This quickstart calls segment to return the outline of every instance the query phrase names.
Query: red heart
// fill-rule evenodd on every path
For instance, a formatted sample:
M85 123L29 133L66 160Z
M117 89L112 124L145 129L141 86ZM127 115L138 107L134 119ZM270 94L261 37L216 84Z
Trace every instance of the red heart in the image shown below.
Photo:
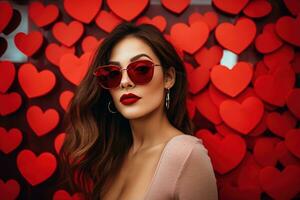
M109 33L118 25L123 21L121 18L114 14L114 13L103 10L101 10L95 20L96 25L103 30L108 33Z
M199 65L202 67L210 69L215 65L220 63L220 61L223 55L223 49L219 46L215 45L209 48L203 47L198 51L196 52L195 56L194 56Z
M151 19L149 17L145 16L144 16L140 18L139 18L136 23L137 25L142 24L150 24L155 26L162 32L164 31L167 25L167 23L166 19L162 16L156 16Z
M262 60L260 61L258 61L255 65L255 69L254 67L255 71L252 79L252 83L254 86L254 84L257 79L258 78L263 75L266 75L270 73L270 70L269 69Z
M256 27L255 23L251 20L246 18L240 18L236 23L235 25L231 24L232 23L225 22L217 26L215 33L216 38L220 44L224 47L237 54L239 54L247 48L252 42L256 34Z
M270 3L266 0L251 0L243 10L244 14L249 17L254 18L259 18L264 17L268 15L269 15L272 10L272 7Z
M285 166L292 165L300 165L300 160L295 156L287 149L285 141L281 141L283 142L279 142L276 147L275 152L276 155L278 160L279 160L281 164Z
M93 36L87 36L83 39L82 44L82 50L85 52L94 52L102 42L103 40L103 38L98 40L98 39Z
M195 94L201 90L206 86L209 81L209 73L210 73L208 68L202 67L198 67L194 69L192 66L189 71L187 73L188 82L188 86L189 92Z
M247 4L249 0L213 0L212 2L216 7L224 12L231 14L238 14Z
M89 67L90 62L89 64L91 53L86 53L82 54L80 58L77 57L73 54L69 54L71 53L63 55L60 61L60 70L64 77L69 81L75 85L79 85L80 82L86 74Z
M264 26L263 33L257 36L255 42L255 46L257 50L261 53L269 53L276 50L277 49L282 46L283 43L277 35L275 31L275 25L270 23Z
M300 24L300 15L297 15L299 16L295 19L289 16L284 16L278 19L276 23L276 30L278 34L281 38L287 42L299 47L300 47L300 36L299 38L300 32L300 28L299 30Z
M63 22L58 22L53 26L52 31L54 37L60 42L66 46L69 47L76 43L83 34L84 30L84 26L80 22L76 21L72 21L72 22L68 24L68 25Z
M229 69L226 67L221 65L217 65L212 68L210 75L212 82L219 90L232 97L234 97L241 93L248 85L250 82L252 78L253 72L253 68L252 64L245 62L239 62L232 68L234 69Z
M294 58L294 59L291 64L292 64L292 67L295 72L295 73L300 74L300 52L296 52Z
M287 132L295 127L297 122L295 118L287 111L282 114L276 112L272 112L267 115L266 122L269 129L275 134L281 137L285 137L285 135Z
M64 190L59 190L55 192L53 196L53 200L84 200L83 194L82 196L80 193L76 193L71 196L70 195L69 193Z
M54 155L48 152L41 153L38 157L30 150L25 149L20 152L17 157L17 166L20 172L25 179L33 186L37 185L43 182L49 178L53 174L56 169L57 165L56 159Z
M220 199L224 199L237 200L241 199L246 200L260 199L261 191L262 190L258 187L246 187L235 185L235 184L228 181L223 184L221 189L218 191Z
M192 99L194 102L198 111L206 118L211 122L215 124L219 124L223 121L222 120L220 116L219 111L215 104L212 101L209 95L208 90L204 90L197 95L192 98Z
M256 161L259 165L264 167L267 166L275 166L277 161L277 157L276 154L274 154L276 146L280 141L280 139L273 137L260 137L255 143L255 145L253 151L253 155Z
M13 128L8 131L7 132L4 128L0 127L0 150L6 154L8 154L18 147L20 144L22 140L22 134L20 130L16 128Z
M26 63L21 66L18 72L18 78L20 85L27 96L30 98L42 96L46 94L52 90L56 83L56 78L53 72L49 70L44 70L39 72L34 65L30 63Z
M189 16L189 24L191 24L197 21L202 21L206 23L209 27L210 31L211 31L217 26L218 22L218 14L216 12L210 11L211 12L206 12L203 16L201 13L195 12Z
M275 74L268 75L264 75L257 78L254 84L254 89L256 93L260 98L269 103L273 105L280 106L286 105L285 104L285 102L288 95L294 86L295 82L295 74L291 67L287 65L288 66L282 66L278 67L274 73Z
M15 77L15 72L16 74L15 68L13 63L9 61L1 61L0 64L0 92L5 93L9 88L13 82Z
M17 33L14 38L15 45L16 45L18 49L28 56L31 56L38 51L41 47L43 43L43 38L42 34L38 31L32 31L34 32L30 32L28 35L22 32Z
M0 11L1 9L0 16L0 33L2 33L2 32L7 26L11 20L13 16L13 9L10 3L6 1L1 1L0 4Z
M64 45L59 46L59 45L55 43L52 43L48 45L45 52L46 57L49 61L51 63L57 66L59 66L60 59L64 54L71 53L75 53L75 48L74 46L70 48L63 46Z
M137 17L139 14L143 12L143 11L149 3L149 0L125 0L121 1L117 0L107 0L107 4L112 11L117 15L123 19L127 21L130 21Z
M209 28L207 24L201 21L197 21L189 26L183 23L177 23L172 26L170 31L170 35L171 39L175 42L176 46L178 45L181 48L187 52L191 54L195 53L196 51L202 47L207 40L209 35Z
M168 10L177 14L179 14L183 12L189 5L191 0L161 0L161 4Z
M58 17L59 15L59 11L56 5L52 4L45 6L40 2L33 2L29 4L28 12L29 16L32 21L39 27L43 27L48 25L55 21Z
M4 181L0 179L0 193L1 199L6 200L18 199L16 198L19 196L20 190L20 186L18 182L13 179L6 181L6 183L2 182Z
M60 133L60 134L56 136L54 143L54 147L56 152L57 152L58 155L60 151L64 141L65 137L66 134L64 133Z
M286 4L285 5L291 13L295 16L297 16L300 12L300 4L299 0L284 0L282 1Z
M196 107L193 101L189 98L188 97L186 103L188 114L190 119L193 119L195 115Z
M211 159L213 167L219 174L224 174L235 168L243 159L245 155L246 151L246 146L245 142L242 138L237 135L232 135L222 136L218 134L212 134L207 130L203 129L196 132L195 136L202 139L204 145L208 150L209 155Z
M66 90L67 91L62 92L59 99L60 104L62 108L66 111L68 106L71 99L73 98L74 94L72 91Z
M38 136L42 136L48 133L52 130L58 125L59 121L59 116L58 112L54 109L48 109L44 112L40 107L36 106L30 106L27 111L26 114L27 121L29 125L35 133Z
M87 24L88 24L92 21L99 11L101 7L102 3L102 0L84 0L86 1L78 0L65 0L64 3L64 8L69 15L75 19Z
M285 142L286 146L291 153L299 158L300 158L300 147L299 149L300 143L300 129L292 129L287 132L285 136Z
M274 167L269 166L264 168L260 171L259 179L260 179L261 186L265 192L273 198L276 199L291 199L297 195L297 194L300 190L300 166L291 165L287 166L284 170L280 172L279 170Z
M273 70L280 65L288 63L290 63L293 59L295 55L293 48L291 46L284 44L278 49L268 54L265 54L263 60L263 61L269 69Z
M300 106L299 102L300 96L300 89L298 88L294 88L289 94L287 98L287 102L286 102L289 109L299 120L300 118Z
M14 112L18 110L20 107L22 103L22 99L18 92L11 92L13 93L5 94L1 94L0 92L0 115L5 116Z
M222 118L227 125L243 134L247 134L259 123L263 116L264 110L264 106L263 104L258 98L254 97L248 97L248 98L244 100L241 104L233 100L226 100L221 103L220 108L220 114Z

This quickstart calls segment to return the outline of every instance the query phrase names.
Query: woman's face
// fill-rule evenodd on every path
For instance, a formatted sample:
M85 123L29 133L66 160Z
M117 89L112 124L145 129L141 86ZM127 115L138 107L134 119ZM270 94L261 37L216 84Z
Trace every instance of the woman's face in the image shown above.
M114 104L117 109L125 118L130 119L136 119L144 116L158 109L163 108L164 104L164 89L172 87L169 82L165 82L164 79L162 66L155 66L152 80L148 83L144 85L136 85L129 77L126 70L122 70L122 78L120 84L117 88L111 89L109 91L113 99ZM161 64L159 60L150 47L142 40L138 38L131 36L127 36L116 44L113 48L109 62L117 62L122 69L127 68L128 64L132 62L131 60L134 58L134 60L149 60L156 64ZM122 103L120 100L121 96L128 93L132 93L137 96L142 97L137 101L130 104Z

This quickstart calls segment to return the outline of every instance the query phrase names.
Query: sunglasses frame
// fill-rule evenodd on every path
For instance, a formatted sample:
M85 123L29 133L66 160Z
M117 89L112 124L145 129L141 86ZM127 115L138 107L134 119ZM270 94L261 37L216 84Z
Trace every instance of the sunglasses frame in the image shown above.
M162 66L159 64L155 64L153 61L145 59L143 60L138 60L131 62L127 65L127 67L122 69L121 66L116 65L113 64L103 65L96 67L96 68L93 73L94 76L98 77L97 71L101 68L112 66L116 67L117 66L119 68L119 72L121 72L121 75L123 70L126 70L127 71L133 63L144 61L151 62L152 64L153 69L156 66ZM117 87L118 87L118 86L110 88L106 87L102 84L101 83L99 80L98 82L102 88L103 87L105 89L113 89ZM133 83L137 85L145 85L143 84L137 84L132 80L131 80ZM152 74L151 80L148 82L144 84L146 84L150 82L152 80L153 76ZM119 86L120 84L122 79L122 75L120 81L118 84ZM129 73L128 75L130 79L131 79Z

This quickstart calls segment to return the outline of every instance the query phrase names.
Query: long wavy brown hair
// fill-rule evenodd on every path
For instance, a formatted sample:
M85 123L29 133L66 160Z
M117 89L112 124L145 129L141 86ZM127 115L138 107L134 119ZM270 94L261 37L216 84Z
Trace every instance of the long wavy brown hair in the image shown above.
M124 22L116 27L103 41L94 54L90 67L86 75L76 89L73 97L69 104L63 120L65 127L66 136L59 154L60 168L60 183L65 184L66 182L73 192L81 192L85 199L102 199L105 193L120 170L121 166L133 142L131 130L128 119L124 118L120 113L114 114L110 113L107 106L109 101L113 101L109 91L102 88L98 85L97 80L93 73L97 66L107 64L110 58L111 52L114 46L121 40L127 36L133 36L142 39L145 43L149 45L161 62L164 74L169 67L173 66L176 71L176 76L175 83L170 91L170 105L169 109L165 111L171 124L185 134L193 135L193 122L189 119L186 107L187 87L188 87L186 73L183 62L172 45L156 27L148 24L136 25L130 22Z

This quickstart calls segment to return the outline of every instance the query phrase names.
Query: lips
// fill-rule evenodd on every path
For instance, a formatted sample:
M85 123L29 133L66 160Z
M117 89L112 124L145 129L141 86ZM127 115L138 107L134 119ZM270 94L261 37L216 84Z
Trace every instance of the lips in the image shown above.
M127 105L132 104L139 100L141 97L138 96L132 93L128 93L130 94L125 94L121 96L120 101L122 104Z

